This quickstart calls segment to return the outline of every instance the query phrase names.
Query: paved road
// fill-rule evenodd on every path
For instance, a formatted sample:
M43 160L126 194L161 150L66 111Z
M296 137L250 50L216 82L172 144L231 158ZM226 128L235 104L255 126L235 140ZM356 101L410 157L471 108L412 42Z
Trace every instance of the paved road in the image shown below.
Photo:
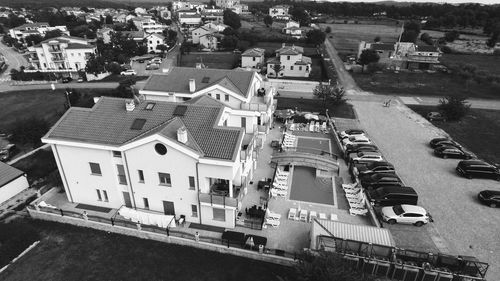
M10 76L9 74L11 69L19 69L21 65L22 66L26 66L27 62L23 56L23 55L15 51L11 48L5 45L1 42L1 37L0 40L0 52L5 58L8 68L1 74L0 75L0 83L5 81L6 79L10 80Z
M56 89L75 88L115 88L118 86L118 82L95 82L91 83L55 83L54 85ZM46 83L44 84L20 85L0 84L0 92L15 91L23 91L43 89L51 89L51 83ZM136 82L136 88L141 90L146 82L145 80Z
M457 176L455 170L458 160L443 159L433 156L432 151L428 145L429 140L441 134L440 130L402 104L384 107L377 101L358 101L351 101L354 105L361 124L380 148L386 158L395 165L397 171L407 185L414 187L419 195L419 204L426 208L433 216L436 222L421 228L406 226L391 226L392 233L400 244L411 245L415 243L415 239L421 239L424 244L428 245L430 238L441 251L454 254L471 255L476 256L479 260L490 264L487 280L500 280L500 217L497 209L490 208L479 204L476 198L478 192L485 189L493 189L500 190L500 183L493 180L474 179L470 180Z

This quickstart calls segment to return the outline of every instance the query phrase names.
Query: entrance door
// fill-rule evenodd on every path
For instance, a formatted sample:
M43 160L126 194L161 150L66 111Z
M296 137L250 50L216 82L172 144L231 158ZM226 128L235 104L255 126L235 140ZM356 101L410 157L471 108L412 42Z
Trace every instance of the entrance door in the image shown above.
M166 215L175 215L174 203L169 201L163 201L164 213Z
M132 207L131 200L129 192L123 192L124 202L125 202L125 206L130 208Z

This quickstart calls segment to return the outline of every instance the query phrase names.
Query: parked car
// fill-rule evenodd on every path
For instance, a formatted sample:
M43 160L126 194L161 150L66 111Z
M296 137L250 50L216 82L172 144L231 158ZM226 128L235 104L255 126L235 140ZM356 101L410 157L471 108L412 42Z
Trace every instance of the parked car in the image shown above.
M438 112L429 112L427 115L427 119L430 121L446 121L446 119L444 115L442 113Z
M474 158L474 155L471 153L463 150L456 147L450 146L440 146L435 149L434 148L434 153L436 156L444 158L444 159L449 158L470 159Z
M353 136L361 136L359 135L365 136L365 132L363 130L359 129L348 129L350 130L345 130L340 132L339 136L341 139L346 138Z
M480 160L464 160L459 162L456 168L457 173L465 177L470 179L474 177L475 178L490 178L495 180L500 181L500 173L499 168L492 165L484 161Z
M381 153L379 152L374 152L363 151L355 153L354 153L350 155L350 161L353 163L367 163L377 161L384 161L384 159Z
M371 141L365 136L352 136L342 140L342 142L345 147L350 144L371 144Z
M494 190L485 190L478 193L478 200L482 203L489 206L493 208L496 207L500 207L500 191Z
M148 64L145 69L148 70L156 70L160 68L160 65L155 63L151 63L153 64Z
M136 71L132 69L130 69L128 70L123 71L119 74L121 75L126 76L133 76L137 75Z
M68 83L72 81L73 79L70 77L63 77L61 81L63 82L61 83Z
M367 198L370 203L376 206L391 206L404 204L413 205L417 205L418 201L418 196L416 192L412 187L394 186L384 186L367 192Z
M0 150L0 161L6 161L10 159L14 153L16 149L16 145L14 144L7 144L6 146L1 149Z
M162 59L158 57L156 57L152 59L149 61L151 64L160 64L162 63Z
M436 148L442 146L451 146L456 147L461 149L463 147L460 144L452 140L448 139L449 140L444 140L434 143L433 147L432 145L431 147L435 149Z
M432 148L436 147L436 144L439 142L443 141L450 140L449 138L445 137L440 137L432 139L429 143Z
M356 164L352 166L352 171L355 176L360 175L360 176L364 176L377 173L389 173L394 174L395 170L394 166L390 163L385 161L375 161L373 162Z
M378 147L372 144L350 144L346 146L346 152L345 150L346 155L349 155L350 153L354 153L362 151L368 151L377 152L379 151Z
M371 174L363 175L363 176L359 178L363 187L370 190L371 189L376 189L382 186L389 186L387 185L396 186L403 186L403 184L400 178L396 174L386 173L373 173L375 174Z
M412 205L403 204L399 205L384 207L381 209L382 219L386 222L390 224L394 224L398 223L405 224L412 224L416 226L421 226L430 222L432 222L432 219L425 209L421 207Z
M77 80L78 83L80 83L84 82L84 79L81 77L80 76Z

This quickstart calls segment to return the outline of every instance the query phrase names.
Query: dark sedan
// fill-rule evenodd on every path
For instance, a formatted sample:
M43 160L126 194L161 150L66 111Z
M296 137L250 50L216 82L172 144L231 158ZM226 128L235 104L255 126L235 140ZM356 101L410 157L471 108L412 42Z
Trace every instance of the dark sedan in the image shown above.
M452 140L444 140L442 141L437 142L433 145L431 145L432 148L436 148L442 146L451 146L456 147L461 149L463 147L460 144Z
M481 191L478 195L478 198L480 202L493 208L496 207L500 207L500 191L492 190L483 190L485 191Z
M363 151L376 152L378 152L379 151L377 146L370 144L348 144L346 147L346 149L345 154L348 155L351 153L355 153Z
M444 158L444 159L449 158L467 159L471 159L475 156L471 153L463 150L456 147L448 146L441 146L434 149L434 153L436 156Z
M353 174L362 176L365 175L377 173L395 173L395 171L394 167L391 163L383 161L384 162L373 162L365 164L356 164L352 167L353 173Z
M429 143L431 147L435 147L435 145L439 142L443 141L450 140L449 138L445 137L438 137L440 138L435 138L430 141Z
M403 186L403 184L401 180L396 174L386 173L376 173L374 174L365 175L361 177L360 178L361 184L364 188L371 189L375 189L382 186L386 186L388 185L395 186L400 185L398 186Z

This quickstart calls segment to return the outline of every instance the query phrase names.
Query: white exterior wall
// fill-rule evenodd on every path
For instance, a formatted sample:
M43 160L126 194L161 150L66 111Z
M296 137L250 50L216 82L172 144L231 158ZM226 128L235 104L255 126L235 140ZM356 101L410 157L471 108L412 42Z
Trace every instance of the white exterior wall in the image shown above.
M77 69L85 69L87 61L86 56L86 54L93 53L97 52L95 46L94 48L80 49L69 49L65 50L67 59L67 63L70 68Z
M203 36L199 38L199 44L205 48L213 50L217 50L218 48L218 41L217 37L208 35L209 36Z
M6 201L29 187L29 185L27 179L25 175L21 175L16 179L0 187L0 203L2 203Z
M226 208L225 211L225 221L214 220L213 213L213 209L216 208L220 209L224 209L223 206L213 206L201 205L201 223L220 227L229 228L234 228L235 226L236 213L236 209L230 208Z
M247 67L256 68L259 63L263 64L264 62L264 56L260 56L262 57L242 57L242 62L241 66L243 67Z
M147 43L147 47L148 53L152 51L157 53L161 53L161 51L156 48L160 45L164 45L165 44L164 39L160 38L161 37L151 35L151 36L146 37Z
M66 180L68 188L74 202L87 204L111 208L118 208L124 204L122 191L128 191L127 186L119 184L116 163L111 151L60 145L55 145L57 152L56 159L59 155L60 165L64 168L64 176L61 172L62 181ZM105 190L108 195L109 202L101 201L98 200L96 189ZM92 175L91 172L89 162L98 163L101 170L101 175Z
M176 217L182 215L186 215L186 221L199 223L199 211L198 209L198 217L192 217L191 206L195 204L199 210L197 186L198 187L196 167L197 160L179 151L166 143L162 143L167 147L167 155L161 155L157 154L154 147L159 141L155 141L133 148L124 152L130 177L130 183L134 192L137 207L144 208L143 198L148 198L150 210L164 213L163 201L169 201L174 203ZM158 172L159 173L169 173L171 177L171 186L160 185ZM189 185L189 176L194 177L196 187L193 191ZM143 170L144 178L144 183L140 183L138 170Z
M206 34L212 33L203 28L197 28L192 31L192 38L193 44L199 44L200 42L200 37Z
M179 18L179 21L182 26L182 24L191 25L200 25L202 22L201 17L189 17L187 18Z

